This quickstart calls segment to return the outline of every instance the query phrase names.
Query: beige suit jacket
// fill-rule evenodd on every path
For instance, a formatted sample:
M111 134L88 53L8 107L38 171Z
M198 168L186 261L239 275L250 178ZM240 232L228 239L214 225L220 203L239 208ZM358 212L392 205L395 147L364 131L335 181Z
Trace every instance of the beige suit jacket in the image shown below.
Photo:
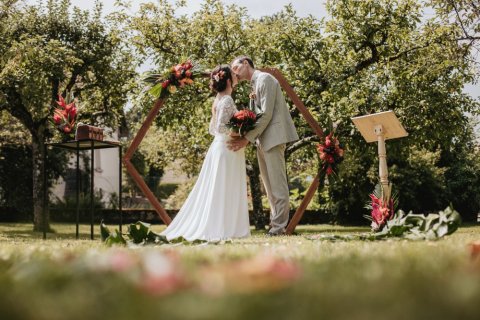
M256 70L252 77L252 87L256 95L255 102L255 112L262 112L263 116L258 121L256 127L244 136L252 143L256 142L266 151L278 145L298 140L299 138L279 83L273 76L267 73Z

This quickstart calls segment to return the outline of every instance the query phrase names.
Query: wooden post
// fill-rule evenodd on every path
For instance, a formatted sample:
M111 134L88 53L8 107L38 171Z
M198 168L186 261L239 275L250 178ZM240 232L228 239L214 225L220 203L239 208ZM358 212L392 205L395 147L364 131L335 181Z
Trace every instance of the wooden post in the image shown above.
M380 182L382 186L382 192L384 201L388 203L390 198L391 192L388 180L388 172L386 152L385 137L384 130L382 125L376 125L374 128L375 135L377 136L378 151L379 163L379 174Z
M286 229L286 234L289 235L293 234L294 231L299 222L303 216L304 213L319 186L320 182L320 178L321 174L319 172L316 177L314 179L307 192L305 196L288 225Z
M126 170L130 175L137 185L147 198L152 205L159 216L163 222L167 225L171 223L171 219L165 210L145 182L141 176L130 161L134 153L137 149L164 103L164 99L158 99L149 113L146 118L140 129L134 138L131 144L127 150L123 159L125 166Z

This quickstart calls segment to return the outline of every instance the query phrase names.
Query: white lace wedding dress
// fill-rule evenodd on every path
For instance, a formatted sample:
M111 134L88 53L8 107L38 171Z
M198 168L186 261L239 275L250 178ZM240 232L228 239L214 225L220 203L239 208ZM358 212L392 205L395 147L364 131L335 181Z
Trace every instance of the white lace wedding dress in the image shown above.
M228 149L226 143L230 138L228 134L229 130L225 125L237 110L231 96L225 95L218 100L216 106L216 113L210 123L209 132L214 135L214 139L207 153L198 178L188 197L178 213L166 230L161 233L169 240L182 237L190 241L197 240L217 241L229 239L246 237L250 235L248 210L246 173L244 149L235 152Z

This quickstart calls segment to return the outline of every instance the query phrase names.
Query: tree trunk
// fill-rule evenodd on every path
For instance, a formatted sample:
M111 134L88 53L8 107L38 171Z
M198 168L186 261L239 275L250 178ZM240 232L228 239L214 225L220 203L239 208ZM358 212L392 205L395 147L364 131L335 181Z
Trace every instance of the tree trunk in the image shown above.
M44 144L45 134L44 125L41 125L32 136L32 155L33 189L34 227L34 231L43 231L45 227L46 231L50 231L49 218L49 213L47 209L45 215L45 221L43 214L43 202L44 192L46 187L45 182L46 180L44 176L46 162L45 164L44 160L45 148ZM48 196L48 189L47 191L47 198Z
M268 222L266 217L263 211L262 199L262 195L260 183L260 172L258 163L255 158L254 161L248 163L247 168L247 174L249 178L253 209L253 221L256 230L265 230L265 227Z

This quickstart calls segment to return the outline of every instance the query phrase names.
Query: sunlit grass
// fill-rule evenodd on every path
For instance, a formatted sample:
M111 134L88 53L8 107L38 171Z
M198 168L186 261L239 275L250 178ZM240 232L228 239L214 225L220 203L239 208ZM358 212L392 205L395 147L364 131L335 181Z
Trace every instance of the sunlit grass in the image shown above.
M309 240L306 236L317 233L343 233L368 232L368 228L321 225L299 227L297 236L271 238L253 230L252 237L221 245L165 245L153 247L124 249L139 254L153 250L168 254L175 253L193 275L199 268L221 266L228 262L266 255L295 262L302 269L302 276L288 287L278 290L241 293L227 292L214 297L191 289L159 297L146 295L131 288L118 278L106 275L79 274L74 276L58 267L51 267L48 261L71 256L87 257L92 251L101 255L116 250L103 245L99 238L99 226L95 225L95 240L90 240L90 225L80 225L80 240L75 240L75 224L54 224L55 233L49 233L46 241L42 240L42 233L33 232L30 224L0 224L0 288L0 313L9 315L6 319L121 319L146 318L191 319L386 319L480 319L480 261L472 259L468 244L480 240L480 225L462 226L456 233L441 240L412 242L406 240L331 242ZM18 265L23 264L42 267L39 278L29 278L23 272L35 272L25 266L12 273ZM154 231L160 231L165 227L154 225ZM14 300L20 307L11 307ZM110 224L111 229L118 227Z

